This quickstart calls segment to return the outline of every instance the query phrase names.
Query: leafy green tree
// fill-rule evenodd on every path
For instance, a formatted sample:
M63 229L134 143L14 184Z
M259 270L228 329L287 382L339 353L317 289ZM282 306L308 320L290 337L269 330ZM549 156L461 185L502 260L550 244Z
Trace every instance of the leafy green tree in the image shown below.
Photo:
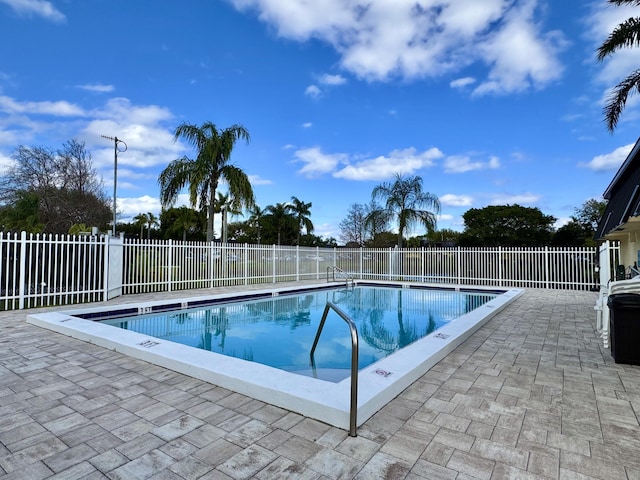
M207 241L212 241L214 234L214 219L216 192L220 181L225 180L230 194L240 207L249 207L255 203L253 190L246 173L238 167L230 163L231 154L237 140L243 139L248 143L250 138L249 133L243 126L235 125L221 131L211 122L206 122L199 126L184 123L176 128L174 140L184 139L196 149L196 159L191 159L185 156L171 162L159 175L160 199L163 207L171 206L176 200L178 195L183 188L188 186L191 206L207 212Z
M590 244L594 245L596 243L593 239L593 231L587 228L582 224L572 219L571 221L559 228L553 235L551 244L555 246L563 247L576 246L586 246Z
M490 206L478 209L472 208L463 214L465 229L460 238L460 244L464 246L538 246L549 245L552 236L553 224L556 219L552 216L544 214L537 208L516 205Z
M72 140L63 144L62 148L56 150L45 147L33 147L19 146L12 155L13 163L0 174L0 200L6 221L6 228L53 233L66 234L72 225L83 224L105 228L112 217L110 202L105 195L101 180L92 166L91 156L82 142ZM23 222L18 220L27 212Z
M41 233L44 229L44 225L39 221L38 210L39 199L35 193L23 192L16 192L14 203L11 205L0 206L0 228L5 231L24 231L28 233Z
M282 243L289 244L293 241L298 224L296 219L292 213L291 205L284 203L276 203L278 204L266 206L263 222L267 235L272 239L277 241L277 245L281 245Z
M564 225L556 231L553 237L552 244L556 246L595 246L596 242L594 238L598 223L603 214L607 204L606 200L602 201L595 199L590 199L584 203L581 207L574 209L575 213L571 218L571 221Z
M631 17L616 26L606 40L602 43L597 52L597 57L600 62L604 60L620 49L634 47L640 45L640 17ZM609 131L613 132L619 120L619 118L626 104L629 94L640 91L640 69L636 69L615 86L604 107L605 122ZM608 0L608 2L617 6L625 5L640 6L640 0Z
M429 244L433 246L454 246L459 244L459 240L461 235L461 232L450 229L441 229L433 232L429 232L426 237Z
M595 234L598 224L603 215L607 205L607 201L605 200L589 199L580 207L575 209L575 215L571 217L574 221L578 222L586 227L590 228L593 232Z
M186 241L203 241L206 237L206 217L203 213L185 206L168 208L160 213L160 230L162 238Z
M390 218L395 218L398 223L397 245L401 248L404 232L418 223L422 224L428 231L435 230L437 215L440 211L440 201L434 194L422 191L423 179L418 176L404 177L399 174L395 174L394 182L386 182L374 187L372 194L372 200L382 200L384 204L384 210Z
M306 203L300 200L296 197L292 195L291 200L290 209L298 224L298 230L295 244L300 245L300 236L303 228L305 229L307 236L313 231L314 227L310 217L311 214L310 209L312 206L312 202Z
M393 247L397 245L397 234L391 232L385 231L387 232L380 232L365 242L365 247L370 248L382 248Z

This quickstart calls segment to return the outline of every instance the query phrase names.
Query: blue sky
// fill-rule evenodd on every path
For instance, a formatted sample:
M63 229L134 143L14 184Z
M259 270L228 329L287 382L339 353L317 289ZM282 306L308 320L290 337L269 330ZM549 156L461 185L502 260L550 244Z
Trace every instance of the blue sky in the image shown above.
M211 121L221 128L241 123L251 133L251 144L237 143L231 160L249 175L260 207L297 198L310 203L316 235L339 237L338 225L353 203L369 203L372 188L397 173L422 176L425 190L438 196L442 205L438 228L463 229L462 214L470 208L512 203L536 207L564 222L588 199L600 197L639 135L640 111L636 97L632 97L614 134L608 133L602 120L602 105L610 88L640 64L640 49L621 52L605 63L597 63L594 50L620 20L640 14L639 8L609 6L606 2L525 0L315 0L183 0L179 1L75 0L0 0L0 168L7 168L18 145L58 147L72 138L85 142L110 197L113 191L113 145L100 135L123 138L129 149L118 157L118 209L124 221L142 212L160 213L158 175L172 159L193 154L185 144L173 142L173 132L178 124Z

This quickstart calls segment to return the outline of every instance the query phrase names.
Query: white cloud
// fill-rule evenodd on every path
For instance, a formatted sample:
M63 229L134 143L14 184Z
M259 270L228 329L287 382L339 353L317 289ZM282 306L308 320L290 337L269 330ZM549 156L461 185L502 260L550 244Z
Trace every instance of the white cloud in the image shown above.
M86 84L82 85L78 85L77 88L98 93L106 93L111 92L115 90L115 88L113 85L95 84Z
M302 127L305 128L311 128L312 126L312 122L306 122L302 124Z
M392 78L409 80L427 77L435 77L462 70L473 64L483 64L488 70L488 76L475 91L477 95L490 93L499 94L522 91L533 87L540 88L560 77L562 69L557 57L565 44L562 34L543 30L539 6L540 0L509 1L505 0L444 0L437 2L424 2L389 0L370 2L355 0L320 0L313 2L306 0L230 0L237 9L256 11L260 20L273 27L279 36L303 42L313 38L330 44L339 54L341 67L363 79L370 81L386 81Z
M305 90L305 95L315 99L319 97L321 93L321 90L315 85L309 85Z
M253 185L269 185L273 183L271 180L261 178L259 175L248 175L250 183Z
M551 32L545 35L541 35L534 20L534 15L537 5L536 0L528 0L515 5L504 17L503 27L496 31L479 47L485 60L491 67L487 80L483 82L474 90L473 95L478 96L486 94L502 94L525 91L530 88L540 88L561 77L563 68L557 58L558 53L566 46L565 42L559 32Z
M441 204L447 206L463 207L472 206L473 198L467 195L446 194L438 198Z
M165 122L173 118L169 110L155 105L132 105L127 98L115 98L110 100L102 107L91 111L91 115L94 119L87 123L82 132L87 141L98 147L105 147L93 150L93 156L96 166L105 166L113 164L113 143L101 136L117 137L126 143L127 151L119 154L118 159L119 164L140 168L166 164L184 154L190 149L181 142L173 142L173 133L166 127Z
M450 156L446 158L444 165L445 173L463 173L475 170L492 169L496 169L500 167L500 163L498 157L492 156L487 162L473 161L467 156Z
M0 96L0 111L11 114L23 114L48 115L64 117L75 116L83 116L87 114L81 107L66 101L35 101L19 102L8 96Z
M569 217L559 217L554 223L553 228L558 229L571 222L573 218Z
M3 155L0 151L0 170L2 171L6 171L6 169L14 165L15 163L9 156Z
M340 75L323 74L319 79L319 83L323 84L324 85L341 85L346 83L346 79Z
M53 6L51 2L44 0L0 0L0 3L3 3L11 7L17 14L30 17L36 15L55 22L64 22L66 19L65 15Z
M304 163L304 167L297 172L308 177L312 177L327 173L334 171L337 166L348 158L346 154L324 154L319 147L313 147L309 148L301 149L295 151L294 156L296 161Z
M620 167L633 148L634 144L629 144L616 148L614 151L594 157L590 162L578 164L581 166L597 171L615 170Z
M517 204L525 206L530 205L537 203L541 199L540 195L533 194L533 193L528 192L521 194L497 194L492 197L489 203L491 205L510 205Z
M396 173L403 175L408 174L412 174L418 170L432 166L434 160L443 156L442 152L438 149L434 147L423 152L417 152L414 147L393 151L387 156L380 156L370 159L360 160L356 163L350 164L333 174L335 178L343 178L351 180L380 180L391 177Z
M476 82L476 79L472 77L464 77L451 81L450 83L450 87L453 88L463 88Z
M161 210L159 198L148 196L150 195L144 195L140 197L124 198L117 197L116 207L118 215L118 221L130 221L130 219L142 212L150 212L158 216Z

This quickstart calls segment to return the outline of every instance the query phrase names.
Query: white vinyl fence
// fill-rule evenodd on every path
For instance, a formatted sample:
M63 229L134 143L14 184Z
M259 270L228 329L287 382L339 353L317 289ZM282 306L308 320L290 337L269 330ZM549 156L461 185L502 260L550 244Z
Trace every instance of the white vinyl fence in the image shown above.
M315 248L265 245L231 244L120 239L117 249L109 236L58 236L0 232L0 310L7 310L81 303L107 300L110 286L115 272L122 294L171 291L234 285L267 284L290 281L313 280L324 281L328 278L378 280L414 281L459 285L586 290L594 288L599 284L597 269L598 248L574 248L456 248L381 249ZM617 262L617 247L610 247L612 266Z
M108 236L98 236L36 235L24 233L0 232L0 310L6 310L100 301L104 299L106 286L105 278L108 254Z
M539 248L467 248L367 249L290 247L162 241L125 240L124 278L123 289L125 294L265 283L306 280L325 280L327 276L356 279L413 281L468 285L588 290L598 286L597 268L598 252L596 247L562 248L543 247Z

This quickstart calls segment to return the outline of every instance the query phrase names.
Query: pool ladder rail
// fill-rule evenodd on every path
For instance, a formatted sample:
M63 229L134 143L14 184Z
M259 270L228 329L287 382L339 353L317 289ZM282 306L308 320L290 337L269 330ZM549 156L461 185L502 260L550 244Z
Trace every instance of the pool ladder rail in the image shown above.
M315 369L314 353L327 317L330 309L333 309L348 325L350 330L352 347L351 364L351 378L349 436L357 437L357 404L358 382L358 360L359 354L357 329L354 321L341 309L334 302L327 301L311 350L310 355L311 366Z
M352 275L345 271L336 265L327 267L327 282L331 281L335 281L339 278L336 276L336 272L343 276L345 280L345 284L348 289L350 280L351 286L354 287L355 285L355 281ZM331 278L329 277L331 273Z

